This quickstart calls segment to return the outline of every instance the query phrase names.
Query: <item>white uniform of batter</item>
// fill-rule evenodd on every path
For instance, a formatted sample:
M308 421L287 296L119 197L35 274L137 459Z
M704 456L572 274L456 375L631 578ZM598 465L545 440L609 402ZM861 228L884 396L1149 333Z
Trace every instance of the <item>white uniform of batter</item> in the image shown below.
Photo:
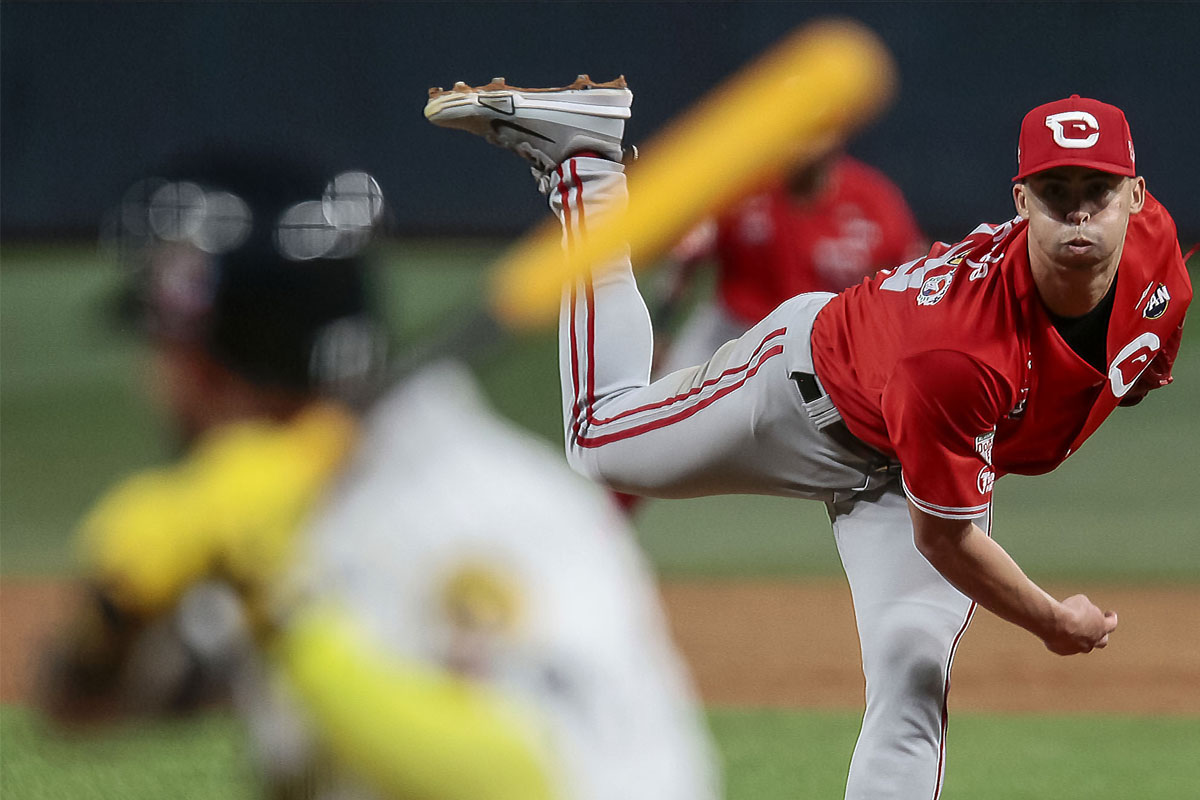
M473 675L529 709L543 721L567 800L704 800L718 796L710 745L684 670L671 645L650 574L639 555L627 525L599 490L568 471L547 447L498 420L485 408L465 370L440 364L413 377L380 404L367 419L361 447L330 500L312 523L302 577L313 596L337 600L389 653ZM259 694L251 716L266 763L302 763L307 745L296 733L287 704ZM486 635L461 628L449 606L461 581L485 582L511 602L511 622Z
M593 281L581 280L565 293L560 322L560 363L568 460L578 471L621 491L657 497L684 497L722 493L755 493L810 498L827 503L840 556L852 590L866 680L866 712L850 769L846 798L934 798L940 790L945 762L946 694L954 651L975 605L934 570L914 545L908 505L895 472L872 451L845 446L821 430L838 414L827 401L804 404L791 374L813 372L809 335L815 315L833 295L814 293L793 297L737 339L722 345L707 363L677 371L648 384L653 344L649 317L627 257ZM566 247L585 232L587 215L626 198L623 166L604 159L581 157L564 162L550 177L549 204L563 224Z

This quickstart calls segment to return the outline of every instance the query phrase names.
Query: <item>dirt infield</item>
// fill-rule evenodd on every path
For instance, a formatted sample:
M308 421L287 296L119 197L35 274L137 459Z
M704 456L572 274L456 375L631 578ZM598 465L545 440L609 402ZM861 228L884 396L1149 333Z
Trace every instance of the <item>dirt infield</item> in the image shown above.
M1085 656L1059 657L1050 654L1036 638L984 611L978 611L960 645L954 664L951 706L957 710L1028 712L1093 711L1200 715L1200 587L1127 588L1087 586L1088 594L1099 604L1117 611L1121 622L1108 648ZM689 661L705 702L736 705L849 708L862 706L863 684L849 590L843 582L813 583L756 582L668 583L662 588L677 640ZM1048 587L1059 598L1079 591L1078 587Z
M978 612L957 652L951 705L957 710L998 711L1096 711L1200 715L1200 587L1138 588L1087 587L1091 597L1120 614L1120 625L1109 648L1086 656L1060 658L1049 654L1035 638L983 612ZM706 703L729 705L844 708L861 707L863 689L849 592L843 582L674 581L663 584L663 595L677 641L687 658ZM0 583L0 703L23 702L33 683L33 656L69 608L69 593L62 583L14 579Z

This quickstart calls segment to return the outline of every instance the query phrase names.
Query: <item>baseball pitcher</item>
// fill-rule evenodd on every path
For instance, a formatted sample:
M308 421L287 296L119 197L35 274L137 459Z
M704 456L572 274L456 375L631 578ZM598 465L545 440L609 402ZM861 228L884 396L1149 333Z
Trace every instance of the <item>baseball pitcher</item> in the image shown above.
M663 498L722 493L763 493L816 499L826 504L853 596L866 680L866 712L850 768L846 798L930 798L939 795L944 774L947 695L953 654L977 604L1035 634L1056 654L1085 653L1107 644L1118 618L1081 595L1057 599L1036 585L989 535L993 481L1002 475L1047 473L1073 453L1119 405L1131 405L1168 383L1192 289L1170 216L1137 175L1132 137L1120 108L1074 95L1030 110L1021 126L1018 170L1011 190L1017 216L1006 223L980 226L959 243L935 246L927 256L886 271L840 294L814 293L792 297L703 363L648 382L652 351L650 322L626 257L594 269L565 290L560 319L560 360L567 455L574 468L618 490ZM623 84L581 82L563 89L536 92L495 85L432 93L425 114L433 123L479 133L531 160L571 249L604 208L626 201L621 138L633 96ZM512 111L493 129L500 95Z

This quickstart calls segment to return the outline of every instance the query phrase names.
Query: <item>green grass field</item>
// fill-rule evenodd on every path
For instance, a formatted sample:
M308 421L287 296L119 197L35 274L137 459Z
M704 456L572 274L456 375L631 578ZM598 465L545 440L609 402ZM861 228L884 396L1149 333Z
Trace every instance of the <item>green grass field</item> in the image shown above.
M119 278L95 253L83 248L5 249L0 267L0 573L54 575L70 571L70 531L81 513L112 478L163 457L158 419L141 394L139 344L108 327L98 306ZM1008 477L997 488L995 535L1036 578L1131 582L1196 582L1200 574L1200 508L1193 485L1200 467L1200 333L1188 330L1172 389L1154 394L1135 410L1120 409L1079 454L1052 475L1034 480ZM1200 783L1200 720L1190 718L955 715L951 728L946 798L1193 798ZM66 741L46 735L38 719L22 709L0 708L0 796L7 798L231 798L252 796L235 725L223 716L133 730L99 740ZM772 498L739 497L650 503L638 519L640 539L664 576L805 576L838 574L840 568L822 507ZM710 717L727 769L729 798L838 797L857 726L856 714L714 708ZM387 303L401 321L402 340L415 341L478 293L479 269L499 252L493 244L400 243L388 250ZM548 332L494 349L479 360L476 369L498 408L521 424L557 442L559 413L553 336Z
M1195 755L1200 747L1200 725L1194 720L1106 716L1052 717L961 714L954 717L949 738L948 772L943 797L947 800L1133 800L1191 800L1200 781ZM0 712L0 739L4 744L0 796L17 800L159 800L164 797L194 800L231 800L254 797L254 777L237 743L242 732L232 718L215 715L179 722L121 729L101 737L60 737L47 732L39 719L24 710L8 708ZM840 797L858 720L853 713L713 709L708 716L723 761L728 800L774 800Z

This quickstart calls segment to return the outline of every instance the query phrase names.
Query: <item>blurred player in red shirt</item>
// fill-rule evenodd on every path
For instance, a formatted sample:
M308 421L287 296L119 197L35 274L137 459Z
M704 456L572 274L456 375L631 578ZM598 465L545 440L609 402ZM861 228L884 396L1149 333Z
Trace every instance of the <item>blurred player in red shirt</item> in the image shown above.
M929 246L899 188L880 171L830 146L822 157L790 173L776 177L763 188L693 229L671 252L676 268L669 270L664 299L654 316L658 328L669 328L701 263L716 261L715 295L700 302L672 340L660 331L663 356L655 372L661 375L705 361L721 344L736 338L790 297L807 292L838 292L879 271L924 255ZM614 491L614 498L623 509L632 513L642 498Z
M703 301L682 327L661 366L666 373L701 362L725 342L740 335L786 299L805 292L821 291L838 292L881 270L923 255L929 247L900 190L883 173L843 153L839 148L830 148L822 158L803 168L777 178L752 195L694 229L671 253L678 266L673 272L659 319L667 319L679 304L700 263L714 259L717 271L714 297Z

